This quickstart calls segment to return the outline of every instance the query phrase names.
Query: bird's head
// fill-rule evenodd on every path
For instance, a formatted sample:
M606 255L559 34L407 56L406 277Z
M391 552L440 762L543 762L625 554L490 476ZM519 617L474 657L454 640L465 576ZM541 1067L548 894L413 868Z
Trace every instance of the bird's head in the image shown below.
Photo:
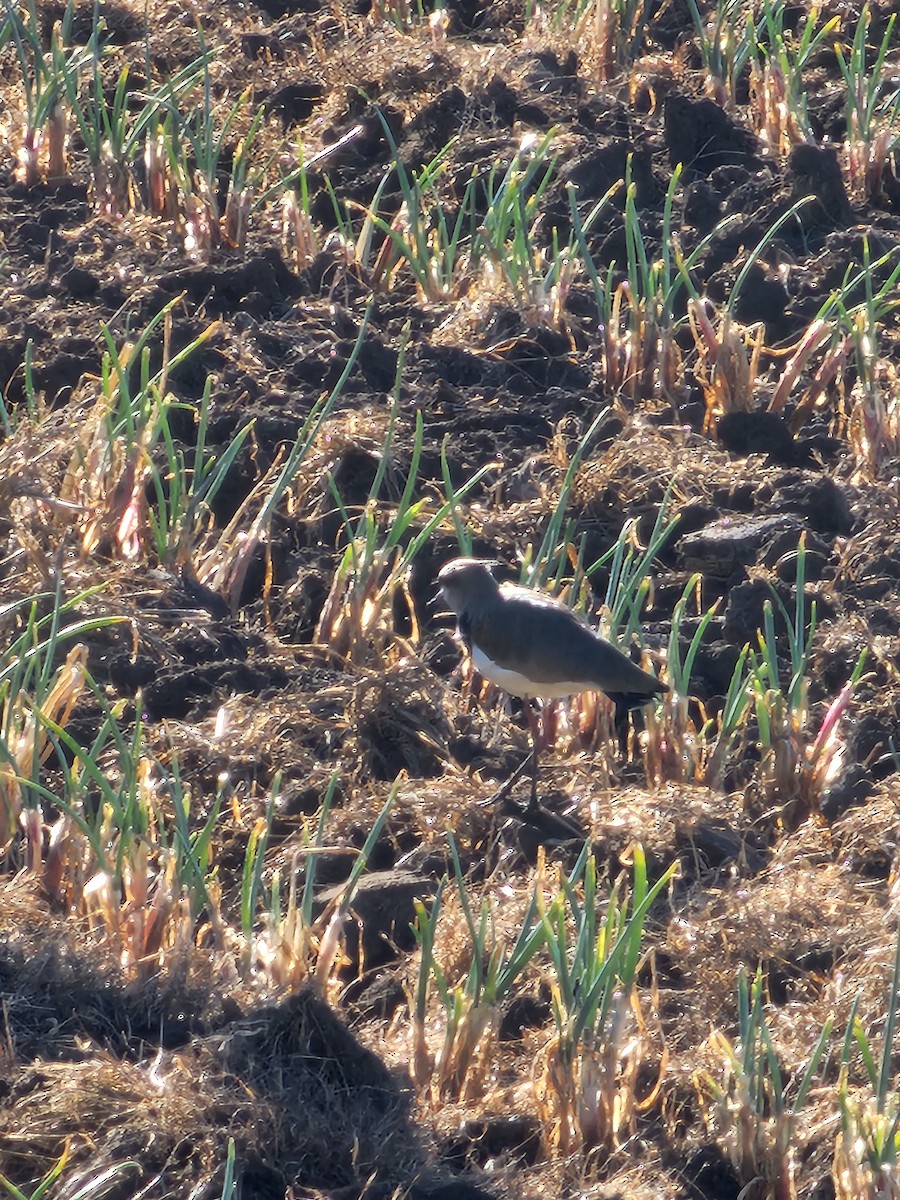
M499 586L491 571L492 561L472 558L457 558L447 563L438 574L438 580L443 598L454 613L458 615L469 609L473 604L498 592Z

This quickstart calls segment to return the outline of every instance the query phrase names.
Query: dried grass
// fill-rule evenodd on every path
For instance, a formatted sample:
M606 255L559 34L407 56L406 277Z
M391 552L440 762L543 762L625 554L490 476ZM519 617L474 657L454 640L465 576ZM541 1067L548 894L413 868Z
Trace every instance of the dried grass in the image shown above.
M550 1035L541 982L530 978L510 999L536 1009L539 1024L498 1044L479 1095L426 1112L415 1129L409 1099L380 1059L407 1066L406 1028L368 1019L363 1034L379 1057L364 1050L311 990L263 1008L257 982L239 982L224 959L196 946L166 960L153 980L128 982L100 936L75 916L52 912L25 876L0 880L0 1057L0 1169L23 1185L38 1179L70 1140L73 1167L55 1194L65 1198L89 1170L133 1157L142 1177L125 1176L118 1193L219 1195L227 1135L236 1137L246 1195L283 1196L288 1187L329 1196L411 1194L436 1149L422 1129L457 1138L465 1122L535 1111L530 1072ZM83 614L116 613L128 622L88 637L89 668L118 694L134 695L127 666L164 681L226 644L270 683L256 694L229 695L227 683L200 690L194 720L172 721L147 732L153 748L165 761L174 750L198 801L214 793L218 772L228 771L237 796L217 860L232 903L247 838L277 769L285 774L266 868L294 866L296 848L336 766L342 783L327 837L341 851L358 844L391 779L405 771L380 855L438 876L446 865L444 827L453 826L464 863L485 874L502 861L504 917L514 929L531 880L515 822L503 829L496 813L475 807L507 763L491 746L484 712L466 713L452 689L392 640L386 670L353 669L326 649L275 644L270 626L243 628L210 610L184 582L144 566L78 557L69 532L79 510L58 497L90 401L89 385L34 426L23 420L0 447L0 525L5 602L62 581L67 596L100 581L104 590L83 605ZM772 1025L787 1071L797 1071L829 1012L843 1016L858 989L873 1029L881 1023L900 901L897 804L889 783L828 829L812 822L785 836L768 814L755 821L749 796L674 785L649 793L604 753L582 754L576 739L541 768L544 792L573 805L610 877L634 838L643 840L653 874L678 858L682 874L652 926L664 1033L673 1058L664 1085L664 1114L637 1114L632 1137L601 1166L579 1155L546 1157L528 1170L491 1164L490 1188L508 1197L576 1195L592 1200L682 1196L694 1186L680 1173L706 1140L690 1082L712 1024L734 1033L733 987L738 967L767 963L773 997ZM266 61L267 85L291 80L315 48L328 95L303 131L307 158L350 118L358 85L377 101L397 99L408 126L410 155L437 150L424 108L457 78L470 98L458 131L466 163L510 152L518 140L488 108L492 78L516 87L548 44L531 30L524 54L513 23L493 43L463 36L435 44L424 24L405 35L355 20L339 5L330 12L271 23L271 40L291 49ZM712 503L741 484L772 490L782 472L757 456L742 465L703 437L624 414L627 428L580 470L575 510L603 550L625 514L640 515L658 503L672 480L677 503ZM835 546L842 556L835 589L838 604L855 611L853 645L868 639L866 587L883 582L885 631L875 637L871 713L897 708L895 539L896 481L858 475L858 531ZM357 413L328 422L296 483L277 545L270 608L291 606L291 588L277 589L297 562L333 565L322 541L332 499L322 480L348 457L378 449L386 414L367 394ZM468 306L432 336L480 355L485 396L445 385L456 415L470 404L472 425L453 425L461 456L471 453L458 431L513 408L492 379L502 348L482 352L490 296L474 287ZM153 243L154 267L168 236L147 219L114 230L95 222L57 236L80 261L114 278ZM556 485L540 478L537 498L521 502L499 488L471 510L476 538L504 553L528 545L555 499ZM807 1195L824 1194L833 1146L832 1092L816 1090L800 1147ZM236 378L241 404L276 386L251 332L222 335L223 397ZM333 299L305 297L295 328L335 348ZM155 12L159 43L186 60L196 48L176 4ZM439 953L456 969L466 962L461 923L451 909ZM228 54L213 66L216 89L239 89L240 57ZM466 775L453 764L460 737L471 737L477 769ZM361 161L349 172L363 197L381 170ZM131 290L136 308L157 300L158 276ZM552 466L564 468L566 422L545 453ZM567 133L559 146L576 160L588 139ZM506 720L502 741L524 752L524 735ZM89 730L97 714L82 698L73 717ZM443 1200L460 1200L469 1183L450 1179ZM863 452L877 445L861 426L852 431ZM383 973L389 983L410 970L403 960ZM588 354L573 350L568 361L589 370ZM97 332L92 308L79 331ZM260 146L278 145L277 131L268 129ZM850 462L833 466L839 481L853 469Z
M282 1004L263 1008L251 992L222 977L216 957L194 951L179 971L171 967L139 986L125 983L107 951L73 935L72 921L51 918L25 880L3 884L0 987L11 996L5 1006L1 1054L8 1087L0 1107L0 1171L21 1184L42 1175L70 1142L72 1169L98 1171L129 1158L139 1162L126 1194L158 1194L165 1173L167 1193L221 1175L228 1134L236 1138L242 1165L265 1162L287 1182L333 1188L365 1180L373 1172L383 1179L406 1180L425 1165L423 1151L408 1118L408 1100L399 1082L372 1051L364 1049L313 989L307 988Z

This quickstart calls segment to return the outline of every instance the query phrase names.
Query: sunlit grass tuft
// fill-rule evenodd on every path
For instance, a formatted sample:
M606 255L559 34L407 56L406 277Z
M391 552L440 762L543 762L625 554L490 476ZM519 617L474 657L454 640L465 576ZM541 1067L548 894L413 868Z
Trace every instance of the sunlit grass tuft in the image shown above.
M708 1040L711 1053L721 1061L721 1073L701 1072L695 1081L705 1109L708 1128L727 1152L744 1188L764 1200L796 1200L799 1195L795 1182L797 1151L796 1128L820 1064L829 1047L833 1021L828 1018L797 1080L787 1077L780 1063L766 1013L765 983L761 968L750 982L742 969L738 985L738 1038L733 1041L716 1029Z
M676 874L674 865L650 885L643 849L637 844L630 851L632 871L630 886L624 871L607 898L605 917L601 916L595 861L587 845L569 876L560 876L560 888L550 905L540 904L546 951L552 967L552 1004L556 1033L536 1063L534 1079L539 1112L550 1143L565 1155L581 1149L604 1158L631 1134L637 1114L655 1104L665 1072L668 1054L660 1033L652 1034L637 984L637 973L642 963L644 930L650 907ZM639 1095L644 1067L656 1043L656 1081Z

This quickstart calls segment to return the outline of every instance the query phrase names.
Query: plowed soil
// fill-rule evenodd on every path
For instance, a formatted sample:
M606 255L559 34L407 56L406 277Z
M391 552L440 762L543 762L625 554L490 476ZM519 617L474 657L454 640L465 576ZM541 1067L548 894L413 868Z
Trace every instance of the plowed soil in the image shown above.
M900 516L897 461L865 462L854 439L852 362L811 413L765 411L778 370L847 271L900 249L900 185L889 168L877 197L861 201L841 168L845 126L833 41L852 37L856 8L804 75L814 141L779 154L753 129L746 80L729 107L707 97L690 8L679 0L656 7L634 63L602 81L588 49L527 19L520 0L449 3L444 34L417 18L401 31L358 2L200 0L150 9L150 68L169 76L197 56L197 26L213 50L212 93L224 112L245 89L268 108L261 141L285 168L360 129L309 181L320 250L302 266L284 246L277 201L253 213L246 246L189 256L180 223L137 211L117 220L97 214L78 136L71 138L69 178L27 186L16 179L18 68L10 46L4 52L5 135L0 167L0 384L10 420L0 448L3 599L101 586L80 611L128 618L87 638L89 671L130 729L139 713L150 747L178 771L205 812L224 772L236 802L222 811L215 849L226 917L236 928L245 846L277 775L281 784L263 878L289 877L335 770L339 776L317 877L321 889L339 886L396 779L397 797L353 910L340 993L280 990L195 934L162 968L134 971L98 925L58 904L28 867L21 830L5 849L0 910L0 1171L28 1193L69 1144L72 1157L52 1195L64 1197L111 1164L135 1163L91 1194L140 1198L221 1196L227 1139L234 1137L241 1198L681 1197L736 1200L745 1182L706 1126L694 1076L710 1064L710 1029L735 1037L737 972L766 967L773 1028L788 1078L801 1069L829 1012L841 1024L858 989L874 1029L882 1022L895 936L900 724ZM658 668L676 603L693 570L703 573L703 608L720 601L698 656L691 691L706 713L717 713L742 645L755 639L771 584L791 607L799 537L806 534L808 590L820 616L808 684L816 728L866 646L870 655L844 724L845 760L812 816L785 823L752 785L754 746L747 744L720 788L646 781L636 730L625 762L609 747L551 749L541 767L541 801L590 836L605 882L616 878L634 840L644 843L653 878L677 861L680 874L652 911L643 985L658 990L657 1068L664 1042L669 1057L660 1092L610 1156L560 1155L539 1122L531 1076L553 1031L548 980L531 976L503 1010L493 1064L474 1095L433 1101L409 1080L409 1015L415 980L414 899L428 900L448 866L445 828L453 827L472 888L484 887L517 919L530 889L540 833L480 806L528 749L522 708L462 685L452 623L435 603L437 569L460 551L449 521L424 546L393 603L384 652L363 663L315 638L347 539L328 478L354 516L365 502L384 446L404 325L410 327L382 513L402 492L420 415L423 446L413 495L429 504L443 491L442 452L456 486L490 463L462 510L479 553L511 566L541 539L578 438L609 407L577 476L567 515L589 563L610 548L628 517L646 537L666 494L680 521L660 553L642 630ZM629 172L648 248L660 253L666 188L681 163L672 231L685 255L728 217L692 270L696 290L721 304L763 234L802 196L815 197L778 230L743 283L735 320L759 327L762 382L748 411L710 422L689 326L681 325L676 392L632 400L610 388L591 288L577 275L559 321L525 310L501 284L473 278L459 296L427 303L402 265L375 295L359 358L296 483L240 581L222 587L155 559L145 543L129 561L102 542L86 552L72 514L54 503L103 368L104 325L120 347L172 300L171 349L210 333L169 382L180 401L196 406L211 378L209 450L219 453L250 419L253 429L213 507L222 530L292 442L348 361L374 286L336 237L332 193L361 220L393 158L386 129L411 173L452 142L443 181L457 200L473 171L511 162L526 135L554 132L555 168L542 204L542 230L569 233L568 183L588 205ZM798 1195L829 1198L835 1130L813 1112L797 1131ZM119 63L147 76L145 10L118 2L101 5ZM589 234L599 266L625 262L621 196ZM72 717L80 743L91 745L101 710L84 700ZM897 326L885 312L879 352L897 367ZM382 195L383 213L397 212L402 198L395 178ZM579 847L548 845L549 863L572 863ZM75 38L90 35L91 5L76 7ZM889 7L874 6L869 42L881 39ZM185 408L175 433L189 445L195 418ZM837 1080L836 1051L822 1069L822 1093ZM36 400L30 415L25 364L28 345ZM47 30L61 12L42 4Z

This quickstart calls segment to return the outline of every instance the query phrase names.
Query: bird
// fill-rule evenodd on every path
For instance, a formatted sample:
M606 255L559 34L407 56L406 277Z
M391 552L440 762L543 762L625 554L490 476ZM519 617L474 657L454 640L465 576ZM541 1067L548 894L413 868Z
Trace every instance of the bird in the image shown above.
M494 561L462 556L445 564L437 574L442 597L457 618L457 636L471 654L473 666L485 679L513 695L529 701L555 699L591 691L601 691L614 702L616 728L623 728L629 710L649 704L655 697L668 691L668 686L637 665L554 597L526 587L498 582L493 573ZM532 737L532 808L537 805L537 744Z

